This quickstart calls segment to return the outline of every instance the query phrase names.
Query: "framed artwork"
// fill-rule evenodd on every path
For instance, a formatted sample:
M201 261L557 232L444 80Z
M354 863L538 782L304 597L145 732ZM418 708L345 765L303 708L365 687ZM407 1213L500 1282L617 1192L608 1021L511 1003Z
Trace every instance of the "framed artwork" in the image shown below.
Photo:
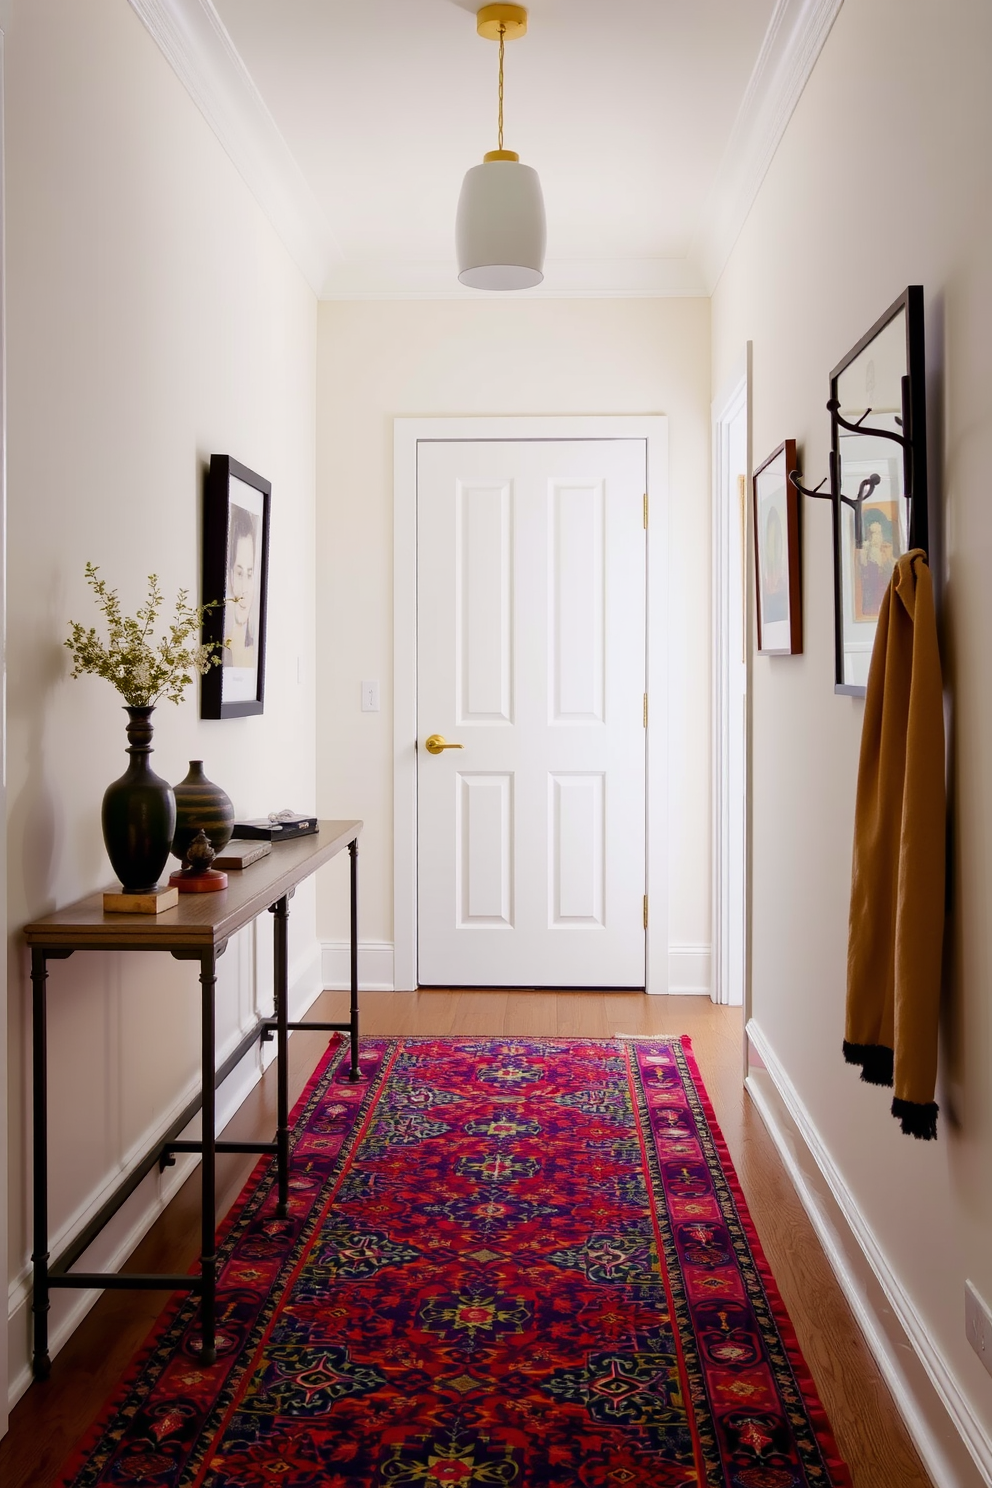
M887 310L831 373L831 463L834 500L835 692L864 697L880 607L897 560L912 547L928 547L923 290L911 285Z
M205 616L203 641L223 644L222 666L211 668L201 679L201 718L231 718L263 713L264 697L266 619L271 483L227 455L213 454L207 475L204 507L203 602L222 601Z
M754 525L758 652L765 655L797 655L803 651L799 509L799 496L789 480L789 473L796 469L796 441L786 440L756 468L752 481Z

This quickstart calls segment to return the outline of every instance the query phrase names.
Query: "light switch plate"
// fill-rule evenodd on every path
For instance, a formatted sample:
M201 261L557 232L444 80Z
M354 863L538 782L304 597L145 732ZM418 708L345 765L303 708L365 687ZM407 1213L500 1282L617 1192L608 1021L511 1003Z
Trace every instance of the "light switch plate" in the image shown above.
M379 697L379 680L363 680L361 685L362 693L362 700L361 707L363 712L378 712L380 708Z

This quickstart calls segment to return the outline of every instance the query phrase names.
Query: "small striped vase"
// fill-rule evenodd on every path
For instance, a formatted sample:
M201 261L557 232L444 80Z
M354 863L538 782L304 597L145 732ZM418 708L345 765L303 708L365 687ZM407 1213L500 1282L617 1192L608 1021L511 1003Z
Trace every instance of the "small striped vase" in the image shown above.
M204 775L202 760L190 761L188 775L174 787L176 806L176 826L171 853L185 863L188 848L199 831L203 830L215 852L219 852L231 839L235 815L232 802L225 792Z

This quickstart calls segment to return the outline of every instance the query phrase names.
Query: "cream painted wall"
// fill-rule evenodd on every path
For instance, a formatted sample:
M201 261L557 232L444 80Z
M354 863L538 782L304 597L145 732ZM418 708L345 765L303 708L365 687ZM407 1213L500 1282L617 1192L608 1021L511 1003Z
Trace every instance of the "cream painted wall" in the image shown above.
M709 873L709 305L705 299L566 301L549 300L329 303L320 306L318 345L318 811L363 817L361 938L365 942L392 942L392 419L401 416L665 413L669 416L671 500L672 690L677 705L670 736L672 813L670 942L698 947L710 942ZM318 935L324 943L342 943L348 931L339 900L345 869L331 866L318 905ZM374 677L381 682L381 712L360 712L360 682Z
M926 287L932 480L945 527L943 652L952 710L953 862L952 958L942 1038L939 1141L928 1145L904 1137L888 1113L888 1093L862 1084L841 1057L854 794L863 702L833 695L832 545L828 504L804 502L805 653L801 658L753 660L753 1015L777 1054L931 1344L982 1432L992 1464L992 1383L965 1341L963 1293L967 1276L992 1300L992 1050L989 844L992 840L992 604L988 573L992 520L987 469L992 441L992 259L992 173L990 169L992 12L984 0L846 0L713 299L713 386L718 389L746 339L753 339L753 434L756 460L789 435L800 440L808 485L827 473L829 370L910 281Z
M20 925L112 880L98 825L102 791L126 764L121 700L98 678L68 679L67 619L97 619L82 573L86 558L98 563L129 609L142 600L147 572L157 571L170 602L181 585L198 594L202 479L211 451L229 452L273 481L267 691L263 717L200 723L194 691L180 708L157 709L154 767L174 782L198 756L246 815L290 803L311 806L315 791L313 633L315 299L198 111L125 0L81 6L74 0L17 0L7 38L7 221L9 340L9 595L8 697L11 1371L15 1383L26 1359L25 1286L29 1239L29 986ZM198 1083L199 998L193 970L166 957L78 954L50 976L52 1232L71 1228ZM231 1044L253 1014L256 975L265 1002L268 923L260 925L258 967L248 930L220 961L218 1038ZM291 975L318 988L313 892L299 894L291 918ZM60 1293L52 1310L56 1328L75 1295Z

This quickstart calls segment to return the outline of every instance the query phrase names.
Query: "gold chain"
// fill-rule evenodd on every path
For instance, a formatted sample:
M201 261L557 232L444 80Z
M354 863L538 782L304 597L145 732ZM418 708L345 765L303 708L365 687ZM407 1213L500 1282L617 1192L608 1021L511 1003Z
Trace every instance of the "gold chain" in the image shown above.
M499 99L498 116L498 150L503 151L503 111L504 89L504 47L505 25L501 23L499 29L499 82L498 95Z

